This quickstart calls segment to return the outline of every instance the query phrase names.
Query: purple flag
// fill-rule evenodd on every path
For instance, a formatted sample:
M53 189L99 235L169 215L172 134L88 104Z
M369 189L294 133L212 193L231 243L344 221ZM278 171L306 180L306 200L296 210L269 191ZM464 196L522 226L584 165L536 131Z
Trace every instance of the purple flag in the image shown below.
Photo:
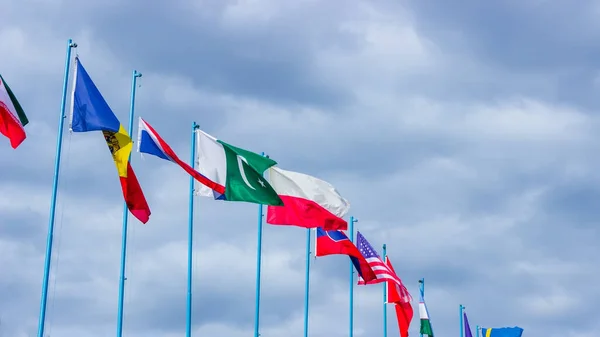
M464 322L465 336L463 337L473 337L472 334L467 317L466 313L464 311L463 313L464 318Z

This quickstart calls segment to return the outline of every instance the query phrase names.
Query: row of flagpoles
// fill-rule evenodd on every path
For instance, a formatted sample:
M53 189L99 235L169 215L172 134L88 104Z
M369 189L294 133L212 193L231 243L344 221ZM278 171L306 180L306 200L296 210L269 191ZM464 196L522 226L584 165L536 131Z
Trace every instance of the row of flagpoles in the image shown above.
M75 63L70 129L75 132L102 131L116 164L123 189L125 201L123 212L121 261L119 283L119 292L117 316L117 337L121 337L123 332L123 311L127 241L128 210L144 224L149 220L150 210L129 162L131 153L134 114L135 106L136 80L143 75L134 70L132 78L131 99L128 130L125 130L105 101L76 56ZM218 177L212 177L205 172L199 173L200 168L195 168L197 145L201 144L198 137L211 137L200 130L195 121L192 126L192 142L190 160L191 166L182 162L152 127L140 118L138 141L138 152L148 153L177 163L191 175L190 180L188 247L188 266L186 312L186 336L191 336L192 296L193 204L196 180L209 187L215 195L215 199L236 200L231 194L229 185L225 190L219 183ZM409 303L412 299L397 275L389 269L362 235L357 231L358 238L363 240L360 252L353 243L355 218L350 217L349 240L344 233L333 229L322 233L328 236L332 233L343 236L348 241L343 243L353 249L351 253L341 252L351 257L349 277L350 281L350 321L349 334L353 337L353 307L354 267L359 274L359 284L380 283L392 279L401 289L403 301ZM44 337L46 307L54 226L54 218L59 177L62 142L66 112L66 104L72 49L78 46L70 39L68 42L60 117L58 129L57 147L48 234L38 333L38 337ZM242 198L238 200L258 203L258 235L256 285L256 300L254 330L255 337L259 336L262 227L264 214L262 203ZM306 236L306 252L307 266L306 271L304 336L308 336L308 307L311 231L307 227ZM245 157L237 156L241 174L245 184L254 189L249 183L246 175L253 168L244 166L240 158L248 165L251 154L246 152ZM338 226L342 216L348 209L347 204L344 210L321 219L331 221L330 226ZM283 176L298 175L298 173L278 169L273 172ZM381 277L372 270L382 267L388 271ZM220 145L226 153L233 147L221 142ZM287 224L284 220L271 220L272 224ZM284 206L280 203L269 203L273 206ZM371 273L366 280L365 270ZM259 177L257 182L266 187ZM341 253L336 251L324 255L337 254ZM371 270L372 262L377 266ZM217 145L217 140L213 138L212 142ZM325 188L334 189L326 184ZM273 161L268 167L277 163ZM278 216L275 209L274 217Z
M387 337L387 304L393 304L396 311L401 336L406 337L413 314L411 303L413 299L395 272L387 255L387 246L383 245L383 260L358 230L355 241L354 225L358 220L351 216L348 223L340 219L348 211L349 205L331 185L314 177L273 167L277 163L264 154L258 155L223 142L203 132L196 123L192 123L190 165L183 162L152 127L145 121L140 119L138 131L138 152L150 154L176 163L190 174L189 192L186 317L186 337L192 336L192 268L194 201L195 194L213 197L220 200L245 201L258 203L258 218L256 276L256 295L254 325L254 336L259 337L261 262L263 217L263 202L268 206L268 223L278 225L293 225L306 228L306 259L304 313L304 336L308 337L311 240L311 228L315 229L315 257L337 254L349 255L349 336L353 337L354 327L354 274L356 269L359 285L383 283L383 335ZM74 132L102 131L118 170L125 200L123 209L121 257L117 319L117 337L122 337L128 216L129 211L144 224L149 220L150 210L130 163L136 90L137 79L143 75L134 69L132 76L132 83L128 130L122 126L76 56L75 65L70 128ZM47 301L61 155L72 50L78 45L69 39L67 50L58 132L52 192L38 330L38 337L44 337ZM304 221L311 220L309 225L291 217L284 209L298 201L288 194L282 193L285 179L296 182L299 189L302 179L307 179L323 190L323 196L339 197L341 204L321 206L317 203L298 206L306 212ZM419 305L421 323L420 334L434 337L424 299L424 278L419 283L420 298ZM460 305L460 337L472 337L464 307ZM206 163L217 157L205 157L215 151L222 151L225 171L219 173L219 163L207 170ZM487 329L485 337L505 337L500 329ZM9 99L13 99L12 110L22 109L3 80L0 84L7 87ZM229 165L236 166L239 186L233 185ZM14 148L24 140L24 136L18 135L18 142L9 136L6 129L0 130L9 137ZM247 196L248 188L255 191L262 186L262 195ZM269 182L263 181L262 173L269 168ZM204 153L204 160L199 160L199 153ZM347 224L349 236L343 233ZM223 176L229 176L229 181L225 181ZM477 337L481 330L477 326Z

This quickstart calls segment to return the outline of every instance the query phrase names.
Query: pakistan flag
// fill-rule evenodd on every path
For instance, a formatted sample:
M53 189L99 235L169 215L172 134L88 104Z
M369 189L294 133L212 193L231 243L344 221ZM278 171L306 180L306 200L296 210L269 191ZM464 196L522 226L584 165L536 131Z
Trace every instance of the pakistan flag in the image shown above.
M274 160L244 149L239 148L221 141L198 129L196 134L197 148L197 165L196 170L201 174L218 185L218 189L200 185L197 193L202 196L214 197L216 199L231 201L240 201L277 206L282 206L283 202L271 186L263 176L264 171L277 164Z

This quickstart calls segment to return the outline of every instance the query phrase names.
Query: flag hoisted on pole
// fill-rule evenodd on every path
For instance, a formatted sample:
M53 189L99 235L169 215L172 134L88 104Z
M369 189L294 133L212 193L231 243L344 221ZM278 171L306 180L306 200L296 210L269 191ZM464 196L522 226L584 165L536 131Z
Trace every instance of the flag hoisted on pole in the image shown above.
M373 271L375 272L376 278L372 280L366 280L361 277L358 280L358 285L374 284L384 282L390 281L402 288L402 292L404 292L405 287L400 279L393 270L390 269L377 253L376 251L359 231L357 231L357 242L356 246L362 255L366 260ZM406 294L402 294L403 296L407 296Z
M466 312L463 312L464 323L465 331L465 336L463 337L473 337L472 334L468 320Z
M281 206L268 206L266 223L274 225L287 225L311 228L321 227L325 230L347 230L347 223L343 218L350 209L350 203L342 197L333 185L321 179L302 173L284 170L277 167L270 167L269 172L269 182L285 204Z
M420 287L419 314L420 318L420 336L426 335L429 337L433 337L434 335L430 318L427 306L424 299L424 278L420 280L419 279Z
M387 303L393 303L395 311L400 334L401 337L408 337L408 331L414 314L412 306L412 297L404 285L396 283L394 279L389 279L385 282L387 285ZM390 273L396 274L389 257L385 257L385 264Z
M9 139L11 147L15 150L26 138L26 133L24 127L29 121L23 109L12 90L0 74L0 133L7 137Z
M136 80L143 75L135 70L132 73L132 85L128 131L126 131L77 57L75 57L75 68L74 83L72 95L71 128L72 132L86 132L101 131L115 163L119 177L124 199L123 209L121 254L116 335L118 337L122 336L125 277L127 242L127 234L128 216L130 211L141 223L147 223L151 214L148 204L130 162L133 142L130 136L133 130L133 121L135 102Z
M192 304L193 270L193 242L194 198L195 177L190 174L189 191L189 202L188 225L188 247L187 256L188 260L187 273L187 292L186 315L186 337L191 337L192 323ZM194 170L195 164L195 157L196 143L195 139L196 135L196 131L200 127L193 121L192 126L191 148L190 155L190 165L192 170Z
M112 110L105 100L77 56L75 62L74 88L72 94L71 127L72 132L91 132L98 131L102 132L104 139L111 154L117 170L125 202L124 209L128 209L134 216L143 223L147 223L151 213L140 185L130 163L130 157L133 146L133 141ZM134 71L134 79L132 85L136 85L134 80L142 75ZM129 114L133 113L133 100ZM130 119L129 130L134 126ZM132 99L134 99L135 90L132 90ZM125 223L128 218L124 218Z
M138 152L143 153L150 154L159 158L170 161L178 165L187 173L199 182L211 189L220 191L224 194L224 187L209 179L194 169L194 159L192 159L192 164L190 165L181 160L167 143L150 124L141 118L139 118L138 135ZM196 143L195 138L193 138L194 144L193 146L195 150ZM196 126L194 130L198 130L200 128Z
M200 174L216 184L214 188L203 183L199 186L198 195L226 201L240 201L266 205L282 206L283 202L271 186L263 176L264 171L278 163L266 156L242 149L217 139L202 130L198 130L197 139L197 149L198 165L197 170ZM262 206L260 212L262 220Z
M51 264L51 259L52 251L55 216L59 176L63 134L67 94L69 73L71 61L71 54L72 48L77 48L77 44L69 38L67 45L65 68L63 83L63 88L58 126L56 151L55 158L54 173L52 191L50 206L49 220L47 238L44 267L40 309L37 337L44 337L46 309L47 309L47 302L49 275Z
M493 328L482 328L482 337L521 337L523 332L523 329L517 326L513 327Z
M330 255L347 255L359 276L360 277L370 281L376 278L375 274L364 257L343 231L337 230L332 230L326 231L321 228L316 228L315 251L315 256L320 257Z

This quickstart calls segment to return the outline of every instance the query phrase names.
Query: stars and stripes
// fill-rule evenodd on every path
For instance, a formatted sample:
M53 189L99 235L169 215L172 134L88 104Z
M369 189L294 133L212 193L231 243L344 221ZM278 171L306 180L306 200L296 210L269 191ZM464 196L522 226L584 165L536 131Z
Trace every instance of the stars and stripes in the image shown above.
M376 279L366 282L360 276L358 279L358 285L372 284L390 281L394 282L402 288L404 287L399 277L385 264L381 258L370 244L359 231L357 234L357 247L360 252L365 258L369 265L376 275Z

